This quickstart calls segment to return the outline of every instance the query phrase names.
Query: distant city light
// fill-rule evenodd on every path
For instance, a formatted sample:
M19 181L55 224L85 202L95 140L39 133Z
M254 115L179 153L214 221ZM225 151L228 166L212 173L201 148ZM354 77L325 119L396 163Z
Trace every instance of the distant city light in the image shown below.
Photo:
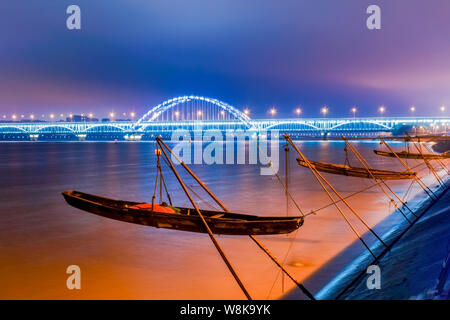
M73 114L71 112L69 115L69 118L73 118Z
M64 117L64 114L61 113L60 116L61 118Z
M132 118L136 117L135 116L135 112L130 112L131 119Z
M24 118L26 116L22 114L21 117L22 118Z
M115 115L114 112L110 112L109 114L110 118L114 118Z
M50 118L53 119L54 118L54 114L50 114Z
M6 115L3 115L3 119L7 118L6 117Z
M91 112L90 114L89 112L88 117L92 119L93 118L93 114Z

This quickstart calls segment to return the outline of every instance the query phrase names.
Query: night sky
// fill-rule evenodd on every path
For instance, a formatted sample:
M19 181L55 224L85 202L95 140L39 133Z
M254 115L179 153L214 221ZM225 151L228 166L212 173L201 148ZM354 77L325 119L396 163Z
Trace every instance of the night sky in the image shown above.
M14 114L83 113L93 112L96 117L106 116L110 111L143 113L153 106L171 97L192 94L217 98L242 109L248 106L254 119L268 117L267 111L275 104L280 117L295 117L293 110L301 104L303 116L318 117L321 106L328 105L331 116L349 116L351 107L356 104L359 116L376 116L379 105L386 105L386 115L410 115L409 106L415 105L417 115L441 116L440 105L450 105L450 2L446 0L386 0L308 1L220 0L70 0L1 0L0 8L0 114ZM69 31L66 27L66 7L71 4L80 5L82 12L82 31ZM366 9L371 3L380 5L382 12L382 29L373 31L366 28Z

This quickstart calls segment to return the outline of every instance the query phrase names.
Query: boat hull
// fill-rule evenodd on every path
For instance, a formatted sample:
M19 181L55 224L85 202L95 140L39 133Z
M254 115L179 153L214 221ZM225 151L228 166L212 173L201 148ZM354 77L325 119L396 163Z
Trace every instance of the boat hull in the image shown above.
M364 178L372 179L372 174L376 179L390 180L394 180L413 179L417 175L413 172L397 172L384 170L370 169L371 175L365 168L351 167L346 165L325 163L313 161L308 161L319 171L334 174ZM304 167L308 167L307 163L303 160L298 158L297 160L298 164Z
M146 210L129 208L141 203L136 202L117 200L102 197L71 190L62 193L67 203L76 208L104 217L120 221L159 228L163 228L191 232L206 233L206 229L201 219L192 208L179 208L181 213L162 213ZM211 230L214 234L231 235L258 235L287 234L299 228L303 223L303 217L261 217L250 215L201 210L202 214Z
M373 150L375 154L382 156L395 158L397 156L396 155L400 158L412 159L423 160L423 159L428 160L449 159L450 157L450 153L435 154L429 153L431 154L421 154L415 153L399 152L395 154L391 152L380 151L378 150Z

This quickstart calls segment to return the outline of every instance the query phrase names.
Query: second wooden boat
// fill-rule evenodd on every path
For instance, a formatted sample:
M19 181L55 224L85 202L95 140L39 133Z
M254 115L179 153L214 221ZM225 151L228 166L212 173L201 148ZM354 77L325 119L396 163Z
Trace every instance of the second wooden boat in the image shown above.
M152 206L153 204L111 199L78 191L70 190L62 193L67 203L76 208L101 216L121 221L148 226L184 231L204 233L207 232L204 225L196 211L191 208L175 208L156 204ZM298 229L304 223L304 218L300 216L294 217L260 217L258 216L206 210L201 209L201 213L204 217L208 225L213 233L227 235L258 235L287 234Z
M400 158L412 159L416 159L423 160L423 159L428 160L446 159L450 158L450 152L445 152L441 154L435 154L431 153L425 154L416 153L412 153L404 151L398 152L394 154L393 152L388 152L377 150L373 150L375 154L382 156L389 157L396 157L396 155Z
M400 172L374 169L370 169L370 174L366 168L355 167L342 164L336 164L313 161L308 161L319 171L334 174L357 177L362 178L372 178L372 174L376 179L390 180L394 180L411 179L415 178L416 174L415 172ZM305 167L308 167L307 163L303 160L297 157L298 164Z

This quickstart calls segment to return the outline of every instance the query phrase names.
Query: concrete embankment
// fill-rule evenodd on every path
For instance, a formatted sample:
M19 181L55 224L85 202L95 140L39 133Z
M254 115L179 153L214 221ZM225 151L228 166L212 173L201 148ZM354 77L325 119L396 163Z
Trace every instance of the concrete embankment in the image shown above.
M420 217L413 225L395 230L385 237L384 241L388 244L393 243L392 247L388 250L376 261L368 255L361 256L350 265L344 268L341 273L337 276L315 295L319 299L450 299L450 191L444 187L434 191L438 196L438 200L433 202L431 200L425 201L415 213ZM368 283L375 283L374 273L366 270L369 265L377 265L380 269L380 289L369 289Z

